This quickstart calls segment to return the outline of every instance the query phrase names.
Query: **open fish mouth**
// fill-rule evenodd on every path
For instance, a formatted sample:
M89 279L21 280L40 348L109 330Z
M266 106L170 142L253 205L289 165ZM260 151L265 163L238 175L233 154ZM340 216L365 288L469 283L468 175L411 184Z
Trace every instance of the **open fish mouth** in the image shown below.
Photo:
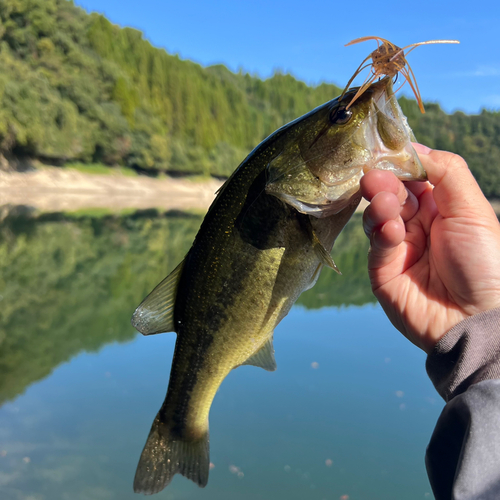
M268 182L265 190L301 212L319 218L334 215L350 205L353 200L359 199L360 179L369 170L376 169L392 171L401 181L426 180L427 176L411 143L416 140L397 101L390 78L386 77L370 86L343 116L340 123L331 119L347 110L346 106L357 89L352 89L343 96L328 103L318 110L316 120L290 150L281 152L268 166Z
M399 105L392 87L392 80L387 77L374 84L374 90L372 104L372 112L368 118L365 127L365 135L367 147L372 152L372 157L363 167L363 173L373 169L387 170L391 171L401 180L427 180L427 175L411 143L417 141Z

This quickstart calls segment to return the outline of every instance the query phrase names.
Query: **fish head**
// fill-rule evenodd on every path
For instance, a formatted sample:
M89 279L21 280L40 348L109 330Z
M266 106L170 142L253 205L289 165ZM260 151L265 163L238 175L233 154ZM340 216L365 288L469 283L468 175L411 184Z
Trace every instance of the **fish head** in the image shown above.
M427 176L411 143L415 138L396 99L390 78L386 77L370 86L350 107L349 104L358 89L354 87L344 95L323 105L284 128L282 146L267 166L267 177L266 192L279 198L296 208L299 212L318 217L330 216L343 210L355 196L359 197L360 179L368 170L377 169L392 171L401 181L426 180Z

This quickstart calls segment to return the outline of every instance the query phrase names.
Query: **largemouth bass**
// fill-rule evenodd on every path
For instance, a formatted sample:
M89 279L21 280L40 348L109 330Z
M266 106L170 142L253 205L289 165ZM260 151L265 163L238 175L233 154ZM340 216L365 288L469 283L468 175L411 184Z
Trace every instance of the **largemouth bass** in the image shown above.
M289 311L301 292L313 286L323 266L338 270L330 255L335 240L354 212L360 200L359 181L364 172L372 168L388 169L404 180L425 180L425 173L410 142L413 136L394 96L390 79L385 79L373 84L346 110L357 89L352 90L279 129L254 149L222 187L206 216L191 248L182 263L154 289L133 314L132 324L145 335L171 331L178 333L166 398L154 421L138 465L134 483L134 491L151 494L162 490L178 472L203 487L207 484L209 471L209 442L208 417L212 401L221 383L231 370L241 365L255 365L270 371L276 370L273 343L273 330Z

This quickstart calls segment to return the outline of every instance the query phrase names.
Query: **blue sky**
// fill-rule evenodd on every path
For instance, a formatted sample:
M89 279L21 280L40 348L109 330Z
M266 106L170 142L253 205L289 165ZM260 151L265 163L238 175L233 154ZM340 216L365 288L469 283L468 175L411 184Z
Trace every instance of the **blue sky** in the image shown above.
M168 0L75 0L85 10L102 12L113 22L122 26L131 26L141 30L152 44L204 65L223 63L233 70L241 69L268 78L277 67L308 83L331 82L343 86L360 63L377 46L374 41L347 47L343 45L356 37L375 35L386 38L400 46L432 39L459 39L461 45L434 45L417 48L408 58L415 74L424 100L438 102L449 112L460 109L468 113L477 113L483 108L500 110L500 9L498 1L453 1L388 2L359 0L348 3L323 0L252 0L188 0L172 2ZM402 93L408 94L410 88L406 85Z

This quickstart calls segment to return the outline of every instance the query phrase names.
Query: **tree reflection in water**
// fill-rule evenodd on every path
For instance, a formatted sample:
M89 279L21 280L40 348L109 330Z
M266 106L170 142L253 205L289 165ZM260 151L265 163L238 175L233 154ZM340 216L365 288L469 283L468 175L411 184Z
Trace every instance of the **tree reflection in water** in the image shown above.
M24 212L7 214L0 223L0 404L19 395L32 383L49 375L55 367L83 351L92 352L111 342L129 340L137 334L130 324L131 314L140 301L180 262L189 248L202 221L202 215L185 212L160 213L154 210L117 215L93 213L67 214L44 214L37 217ZM340 276L328 269L324 269L316 286L302 295L297 303L312 309L324 307L374 302L366 272L367 242L358 213L341 234L334 247L333 256L344 275Z

